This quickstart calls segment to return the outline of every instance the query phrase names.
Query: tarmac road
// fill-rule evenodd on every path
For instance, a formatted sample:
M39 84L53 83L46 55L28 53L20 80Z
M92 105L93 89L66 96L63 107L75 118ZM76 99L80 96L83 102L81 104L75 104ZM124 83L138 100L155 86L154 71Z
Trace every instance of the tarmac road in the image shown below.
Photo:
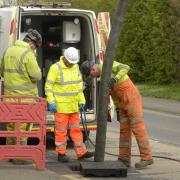
M167 113L165 113L149 110L144 110L144 114L146 126L148 130L150 138L162 142L169 144L176 145L180 147L180 116Z

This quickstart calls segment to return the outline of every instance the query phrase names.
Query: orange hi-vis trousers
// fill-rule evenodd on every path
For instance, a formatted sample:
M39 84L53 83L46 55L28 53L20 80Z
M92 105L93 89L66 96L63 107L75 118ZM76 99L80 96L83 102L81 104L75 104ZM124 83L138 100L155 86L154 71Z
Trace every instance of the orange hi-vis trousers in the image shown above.
M55 113L55 138L56 150L58 153L59 154L65 154L66 152L67 140L66 138L67 134L67 130L69 130L70 136L74 144L74 149L78 158L85 154L87 151L87 150L83 142L83 137L82 132L80 128L80 120L78 112L76 112L74 113L66 114L62 113Z
M120 110L120 130L119 151L119 158L130 162L131 160L131 146L132 136L131 138L132 133L133 133L136 139L139 148L141 161L142 160L151 160L152 158L152 154L150 145L148 139L148 134L145 128L145 125L143 117L142 104L142 99L140 94L138 90L135 86L130 79L129 79L119 84L116 84L111 92L112 99L113 98L116 102L118 99L118 106Z

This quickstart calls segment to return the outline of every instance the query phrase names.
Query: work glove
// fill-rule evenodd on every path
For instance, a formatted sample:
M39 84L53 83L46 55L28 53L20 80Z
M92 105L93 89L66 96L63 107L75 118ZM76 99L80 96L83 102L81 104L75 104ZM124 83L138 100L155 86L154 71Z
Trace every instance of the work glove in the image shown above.
M56 104L57 103L53 102L49 104L49 110L54 113L55 112L57 112L57 109Z
M113 87L117 82L117 78L115 77L114 77L110 79L109 84L109 89L112 89Z
M85 104L80 104L79 106L79 110L82 111L84 111L86 106Z

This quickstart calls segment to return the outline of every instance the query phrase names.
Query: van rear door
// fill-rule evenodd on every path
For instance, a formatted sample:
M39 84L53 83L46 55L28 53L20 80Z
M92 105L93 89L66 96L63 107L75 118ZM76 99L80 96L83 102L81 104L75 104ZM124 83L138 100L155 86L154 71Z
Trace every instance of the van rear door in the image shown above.
M17 37L19 30L18 25L19 27L19 7L8 7L4 8L0 8L0 62L6 48L13 45Z
M111 29L110 18L109 12L101 12L97 14L99 15L98 16L97 21L99 33L101 42L101 46L100 49L104 51L106 50L106 48L110 32Z

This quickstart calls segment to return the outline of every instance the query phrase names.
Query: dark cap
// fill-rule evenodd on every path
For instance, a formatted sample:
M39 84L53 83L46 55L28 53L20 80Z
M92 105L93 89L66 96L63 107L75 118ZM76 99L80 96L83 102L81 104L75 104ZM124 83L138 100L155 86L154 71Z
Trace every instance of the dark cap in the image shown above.
M24 37L30 39L32 41L36 44L37 47L40 47L42 44L42 36L41 35L37 30L33 29L29 29L28 32L28 34Z
M85 61L81 64L81 70L82 74L84 74L88 76L89 74L90 76L90 69L95 63L93 61L87 60Z

